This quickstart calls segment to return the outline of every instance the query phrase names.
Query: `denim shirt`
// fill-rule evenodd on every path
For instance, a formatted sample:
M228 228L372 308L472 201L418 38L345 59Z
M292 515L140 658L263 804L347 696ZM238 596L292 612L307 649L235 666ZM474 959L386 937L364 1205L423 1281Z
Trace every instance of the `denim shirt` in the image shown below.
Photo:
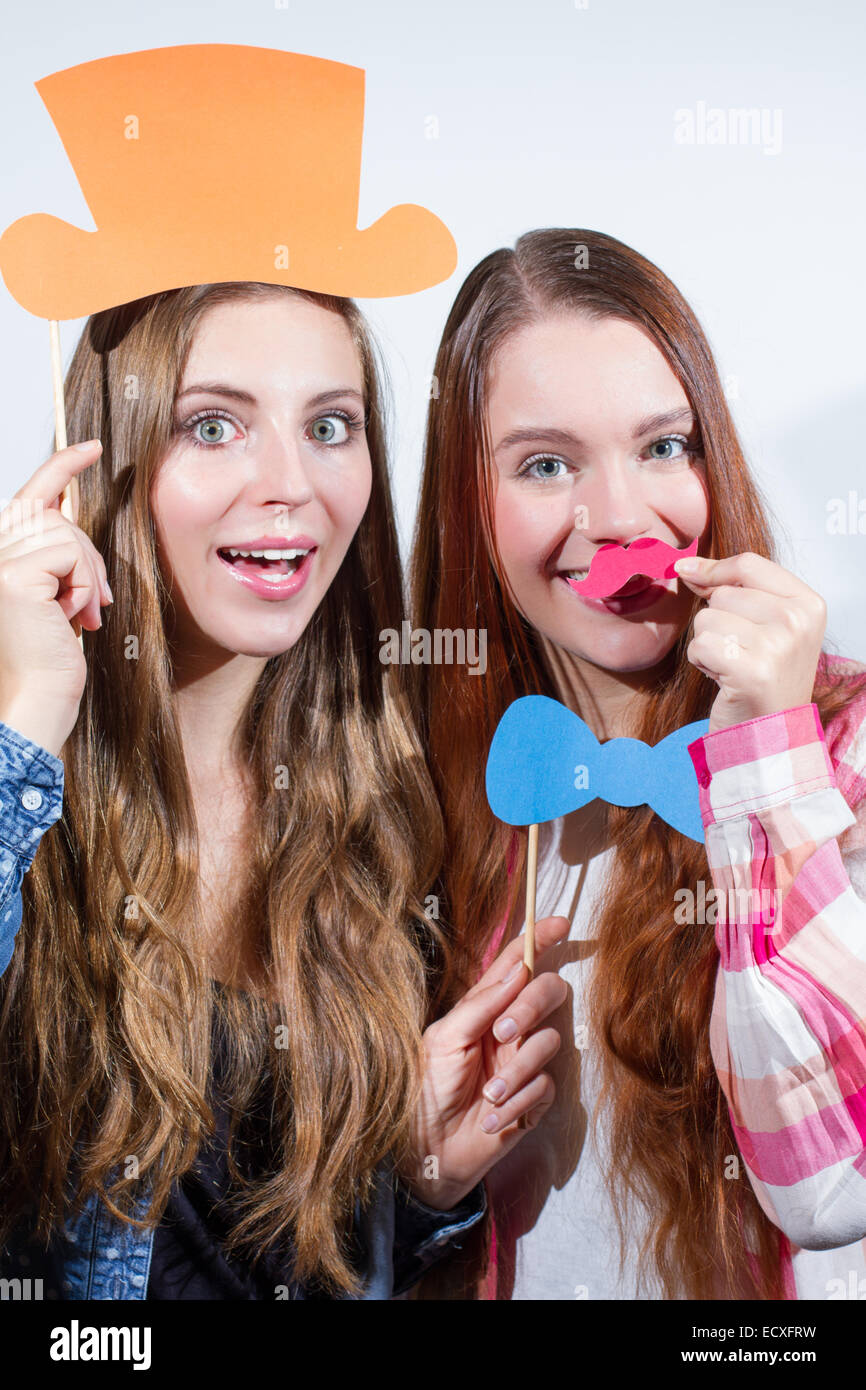
M145 1300L156 1228L141 1229L114 1217L96 1193L91 1195L55 1236L47 1252L30 1239L29 1232L23 1229L0 1254L0 1270L4 1277L43 1277L48 1298ZM480 1221L486 1209L486 1194L480 1183L455 1210L439 1211L420 1202L397 1182L388 1162L376 1169L373 1200L364 1208L356 1207L356 1229L363 1254L361 1301L388 1299L411 1287L430 1265L460 1243L461 1236ZM21 885L43 835L62 815L64 769L61 760L0 721L0 976L9 965L22 919ZM142 1219L147 1213L151 1196L144 1179L135 1202L134 1215ZM400 1277L395 1288L395 1266L399 1266Z

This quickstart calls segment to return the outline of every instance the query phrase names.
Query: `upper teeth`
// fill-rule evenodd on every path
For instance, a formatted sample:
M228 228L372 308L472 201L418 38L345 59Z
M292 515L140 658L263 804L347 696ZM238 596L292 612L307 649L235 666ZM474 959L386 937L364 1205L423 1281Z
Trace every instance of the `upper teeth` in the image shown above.
M288 560L304 556L310 552L305 549L287 549L243 550L229 547L228 552L231 556L240 556L250 558L265 558L271 560L284 559Z
M589 574L589 569L587 568L580 570L571 570L567 572L567 577L576 580L581 580Z

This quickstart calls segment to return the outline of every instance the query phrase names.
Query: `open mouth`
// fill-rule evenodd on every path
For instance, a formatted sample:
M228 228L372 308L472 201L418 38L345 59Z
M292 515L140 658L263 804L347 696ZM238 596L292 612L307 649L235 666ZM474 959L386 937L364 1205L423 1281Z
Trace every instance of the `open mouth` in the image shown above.
M613 593L606 595L606 599L622 599L643 592L655 582L649 575L635 574L628 579L620 588ZM573 570L561 574L572 589L585 580L589 572L588 568L581 570Z
M577 571L560 572L559 577L566 583L573 594L584 604L593 609L624 615L650 607L669 594L668 585L663 581L644 575L634 575L614 593L603 598L588 597L574 587L585 578L589 570Z
M642 575L635 575L630 578L622 587L612 594L606 597L618 599L625 598L644 591L648 588L655 582L651 577Z
M242 576L278 583L295 573L313 551L314 547L306 549L291 548L252 550L244 550L232 548L222 548L217 551L219 558Z

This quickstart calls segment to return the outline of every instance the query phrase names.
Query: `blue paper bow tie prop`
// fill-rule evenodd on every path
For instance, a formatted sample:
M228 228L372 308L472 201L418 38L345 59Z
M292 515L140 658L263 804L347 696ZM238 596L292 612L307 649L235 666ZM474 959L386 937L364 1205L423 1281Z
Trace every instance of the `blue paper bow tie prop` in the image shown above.
M486 792L492 813L507 824L524 826L553 820L598 799L620 806L649 805L668 825L696 841L704 841L696 773L686 746L708 732L709 720L696 721L678 729L653 747L637 739L618 738L601 745L583 719L557 701L544 696L527 696L513 702L502 717L491 744L486 771Z

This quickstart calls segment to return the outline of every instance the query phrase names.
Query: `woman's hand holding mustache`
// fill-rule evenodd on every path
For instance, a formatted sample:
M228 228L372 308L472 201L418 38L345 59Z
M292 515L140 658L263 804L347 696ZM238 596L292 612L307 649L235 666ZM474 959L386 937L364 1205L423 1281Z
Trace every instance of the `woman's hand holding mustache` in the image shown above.
M749 552L720 559L700 558L676 562L677 577L708 604L696 614L687 656L693 665L717 682L720 690L710 712L710 733L759 717L810 703L826 624L826 605L821 597L795 576L767 558Z

